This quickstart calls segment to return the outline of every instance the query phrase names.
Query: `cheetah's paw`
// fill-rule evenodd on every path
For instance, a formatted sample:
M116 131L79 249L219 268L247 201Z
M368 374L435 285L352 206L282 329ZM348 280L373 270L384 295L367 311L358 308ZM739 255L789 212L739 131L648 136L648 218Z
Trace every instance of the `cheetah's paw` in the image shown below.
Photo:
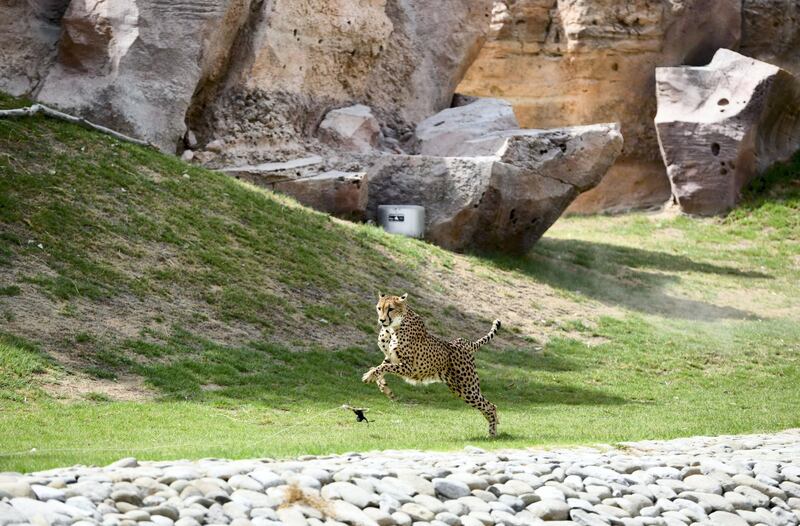
M373 367L362 376L362 382L366 383L370 383L374 381L375 381L375 373L376 369L377 368Z

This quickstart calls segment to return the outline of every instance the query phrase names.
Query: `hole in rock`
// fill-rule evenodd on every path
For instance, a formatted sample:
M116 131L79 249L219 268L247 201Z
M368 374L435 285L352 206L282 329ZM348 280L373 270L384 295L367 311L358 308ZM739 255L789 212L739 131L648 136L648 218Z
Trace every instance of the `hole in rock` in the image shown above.
M726 98L722 98L717 101L717 105L724 106L729 104L729 100Z
M717 143L712 143L711 146L711 151L714 156L715 156L719 155L720 149L720 145Z

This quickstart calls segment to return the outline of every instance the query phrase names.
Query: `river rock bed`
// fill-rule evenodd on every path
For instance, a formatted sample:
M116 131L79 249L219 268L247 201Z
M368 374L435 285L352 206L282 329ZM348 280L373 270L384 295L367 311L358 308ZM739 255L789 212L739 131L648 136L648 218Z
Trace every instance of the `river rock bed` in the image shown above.
M104 467L77 466L27 474L0 473L0 526L15 524L90 526L197 526L201 524L229 524L235 526L317 526L321 525L386 526L515 526L545 524L564 526L620 525L624 526L665 525L776 526L797 525L800 519L800 429L773 434L690 438L667 441L647 441L571 449L486 451L472 446L458 452L385 451L325 456L307 456L286 462L269 459L141 462L129 457Z

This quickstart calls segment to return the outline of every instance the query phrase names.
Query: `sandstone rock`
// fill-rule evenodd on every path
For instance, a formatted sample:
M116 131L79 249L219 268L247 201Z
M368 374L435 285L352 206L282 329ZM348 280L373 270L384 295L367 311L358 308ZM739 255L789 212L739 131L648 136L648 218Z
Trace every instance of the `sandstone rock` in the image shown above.
M769 64L745 57L729 50L718 50L708 67L657 68L656 75L659 110L655 120L662 153L674 196L684 212L706 215L723 213L735 205L739 199L741 190L752 178L775 162L788 159L800 146L800 82L787 72Z
M322 157L315 155L278 162L268 162L255 165L229 166L219 170L238 179L246 180L255 184L268 186L272 183L307 176L312 176L318 174L320 170L319 166L323 161Z
M205 146L205 150L212 152L217 154L222 153L225 147L225 142L220 139L215 139L210 142Z
M30 484L21 480L11 480L7 481L0 481L0 493L8 495L12 497L25 497L32 498L36 497Z
M423 155L443 156L448 157L488 155L475 150L467 141L479 138L491 132L515 129L519 127L511 104L497 99L479 98L474 102L462 106L446 109L420 122L416 127L415 136L417 152Z
M368 180L365 173L353 173L334 171L329 171L317 175L290 180L276 182L271 185L274 190L294 197L301 203L317 210L338 216L354 219L360 219L364 217L368 200Z
M711 477L703 475L691 475L683 479L684 484L689 488L695 491L722 495L723 490L719 482Z
M796 51L800 46L800 4L793 0L742 0L742 37L739 52L747 56L776 65L789 71L796 75L800 75L800 57Z
M368 152L377 146L380 133L380 125L368 106L362 105L357 105L329 111L326 115L319 128L321 136L333 144L337 145L346 150L357 152Z
M15 96L28 95L34 92L56 56L56 47L61 30L55 19L64 1L5 0L0 6L0 90Z
M621 136L614 125L596 125L554 130L523 130L516 132L504 132L487 140L501 139L503 145L494 157L457 158L395 155L378 158L369 170L370 192L368 204L368 216L375 217L378 204L414 204L426 207L426 238L442 246L454 250L472 248L523 251L530 247L556 220L577 194L597 184L620 151L622 144Z
M660 205L670 198L669 184L658 154L656 133L651 119L656 111L656 101L652 92L654 66L705 63L719 47L732 47L739 42L741 30L741 3L728 0L714 0L601 2L596 0L573 0L565 3L537 0L496 1L488 41L458 87L460 93L501 98L511 101L522 127L557 127L596 122L619 121L626 140L625 149L600 185L577 198L568 211L590 213L606 210L614 211ZM776 3L765 0L746 0L776 5L775 11L784 12ZM767 31L763 39L771 38L772 32Z
M396 129L408 129L414 123L449 105L455 87L478 52L487 32L491 0L442 0L433 10L425 0L411 0L402 2L337 0L321 10L313 0L300 0L292 2L266 2L254 9L247 39L235 52L226 77L208 90L208 97L189 118L200 135L222 133L235 151L242 155L268 148L281 149L301 148L298 142L314 132L327 109L359 101L370 106L382 122Z
M134 2L105 2L101 0L73 0L61 20L62 30L58 46L58 57L36 93L38 99L135 137L153 142L166 151L174 152L185 132L185 120L196 89L222 73L235 37L249 15L248 0L200 0L196 2L178 3L150 0Z

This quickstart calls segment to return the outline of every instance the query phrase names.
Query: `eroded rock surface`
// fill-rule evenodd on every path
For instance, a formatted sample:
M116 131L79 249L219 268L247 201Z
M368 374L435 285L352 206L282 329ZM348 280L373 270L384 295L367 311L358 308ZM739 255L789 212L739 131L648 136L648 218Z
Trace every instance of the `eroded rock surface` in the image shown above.
M408 132L416 122L448 106L455 88L480 48L487 32L491 0L444 0L434 10L423 0L402 2L337 0L320 9L319 3L311 0L292 2L264 2L252 16L247 38L237 43L230 69L224 80L209 89L208 101L199 101L194 119L202 135L224 135L239 156L247 156L270 150L296 153L307 146L304 142L312 135L328 110L358 102L368 105L383 124L402 134Z
M107 2L100 0L72 0L62 20L63 31L58 46L58 58L39 88L37 98L118 130L152 142L166 151L174 153L186 130L184 118L198 86L221 73L233 40L248 16L249 0L203 0L177 3L163 0L138 0L134 2Z
M329 111L320 125L319 130L321 136L334 145L349 151L366 153L377 147L380 134L380 126L369 107L364 105L356 105Z
M370 189L368 211L373 218L380 204L418 204L426 207L426 238L446 248L457 250L472 248L521 252L529 248L556 220L576 196L599 182L622 150L622 137L615 125L596 125L552 130L510 130L487 135L473 141L470 147L479 157L446 157L395 155L378 158L369 169Z
M742 38L741 45L738 51L743 54L778 66L796 75L800 75L800 55L797 50L800 49L800 3L794 0L743 0L742 5Z
M469 146L468 141L479 138L492 132L519 128L511 103L497 99L487 98L479 98L473 102L444 110L420 122L415 131L416 151L422 155L445 156L469 156L482 155ZM493 151L486 155L494 155Z
M372 106L381 122L402 135L423 118L449 105L452 93L481 46L488 29L491 0L445 0L432 10L426 1L340 0L321 4L310 0L267 2L248 0L200 0L189 2L154 0L115 2L99 0L7 0L0 9L0 89L18 95L25 94L123 132L150 141L169 152L179 149L188 122L202 144L224 138L230 155L268 158L275 152L306 152L314 146L314 133L327 110L360 102Z
M55 57L57 43L61 30L58 21L65 5L60 2L40 2L24 0L5 0L0 6L0 90L15 96L30 95L35 91Z
M658 110L655 120L662 152L675 199L684 212L706 215L724 213L738 202L741 189L756 175L777 161L785 161L800 148L800 83L794 76L778 67L723 49L718 51L708 66L660 68L656 70Z
M357 220L363 219L366 211L368 194L368 182L365 172L352 172L328 171L316 175L274 182L270 186L276 191L290 195L295 198L301 203L317 210L345 218Z
M652 119L656 112L653 71L656 66L684 64L704 65L718 48L737 46L741 32L741 2L730 0L637 0L625 2L582 0L559 2L548 0L495 1L490 38L458 88L462 93L503 98L513 103L517 117L523 127L547 128L601 122L620 122L622 132L626 139L623 153L597 188L580 196L569 209L575 212L615 211L663 204L670 196L669 184L659 156L656 134Z

